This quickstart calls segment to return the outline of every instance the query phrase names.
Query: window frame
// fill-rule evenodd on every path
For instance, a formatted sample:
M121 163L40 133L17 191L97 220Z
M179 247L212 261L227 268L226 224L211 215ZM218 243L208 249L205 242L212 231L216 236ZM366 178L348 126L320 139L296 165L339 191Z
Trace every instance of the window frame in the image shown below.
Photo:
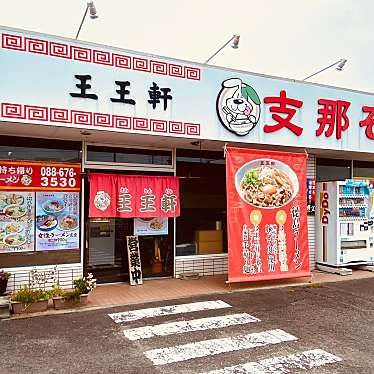
M176 164L176 152L175 148L167 148L145 147L135 146L137 147L123 146L104 143L95 143L83 142L83 155L82 159L84 169L97 169L120 170L125 170L148 171L152 170L162 172L175 172ZM124 163L112 161L111 162L97 161L92 161L88 160L88 146L102 147L123 149L129 149L142 151L143 150L166 151L171 153L171 157L172 161L170 165L142 164L143 163Z

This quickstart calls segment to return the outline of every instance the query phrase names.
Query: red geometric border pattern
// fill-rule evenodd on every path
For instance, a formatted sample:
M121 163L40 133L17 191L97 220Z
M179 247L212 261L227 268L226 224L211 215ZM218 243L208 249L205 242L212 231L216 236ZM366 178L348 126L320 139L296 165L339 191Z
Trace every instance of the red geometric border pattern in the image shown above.
M10 118L41 122L58 123L63 123L71 126L78 125L91 126L94 128L101 128L116 129L128 131L138 131L156 134L160 134L196 136L200 136L200 124L172 121L133 117L90 112L42 106L28 105L2 102L0 114L2 118Z
M2 34L2 42L3 48L25 51L25 46L24 37L16 35L4 34Z
M56 57L66 58L67 59L71 59L71 51L68 45L59 43L51 42L50 41L49 48L49 55Z
M151 119L150 121L151 127L153 132L158 132L167 133L168 129L168 122L165 120L155 120Z
M49 52L49 41L41 40L39 39L29 38L25 37L26 45L26 49L28 52L42 54L47 55Z
M71 123L71 115L70 111L66 109L50 108L50 121L53 122L67 123Z
M77 61L117 67L118 68L132 69L138 71L157 74L168 75L172 77L188 79L197 81L201 79L201 70L197 67L187 66L160 61L151 60L146 57L138 57L125 55L83 47L40 39L26 37L18 35L2 33L2 48L26 52L41 54L59 58L71 59Z

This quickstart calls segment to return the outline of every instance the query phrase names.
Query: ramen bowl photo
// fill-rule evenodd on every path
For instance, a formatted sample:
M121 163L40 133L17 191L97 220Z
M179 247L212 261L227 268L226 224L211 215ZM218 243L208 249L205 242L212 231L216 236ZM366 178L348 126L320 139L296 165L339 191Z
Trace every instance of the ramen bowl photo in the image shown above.
M22 232L24 229L23 225L17 222L12 222L14 223L10 223L5 226L5 232L8 234L14 234Z
M12 205L14 204L19 205L23 205L24 201L24 197L15 193L10 193L12 194L8 194L7 198L6 196L6 201L8 205Z
M4 207L4 212L7 217L18 218L23 217L27 212L27 211L26 207L20 205L14 204L12 205L8 205L5 209Z
M38 229L42 231L50 231L54 229L57 226L58 222L55 216L51 215L40 215L42 216L37 216L36 224Z
M42 205L43 210L48 213L59 213L65 209L65 202L62 200L56 199L52 199L54 200L49 200L45 201Z
M153 230L157 231L162 229L164 225L163 221L156 218L154 220L153 218L149 224L150 229Z
M4 244L11 247L15 247L24 245L26 242L26 238L24 235L20 234L12 234L4 237Z
M244 164L237 172L235 176L235 187L242 200L255 207L267 209L274 209L279 208L287 204L295 198L299 190L299 183L296 173L287 165L280 161L272 159L257 159Z
M79 223L78 218L76 215L70 214L69 214L62 216L59 220L59 222L58 229L64 231L69 231L74 230L78 227Z

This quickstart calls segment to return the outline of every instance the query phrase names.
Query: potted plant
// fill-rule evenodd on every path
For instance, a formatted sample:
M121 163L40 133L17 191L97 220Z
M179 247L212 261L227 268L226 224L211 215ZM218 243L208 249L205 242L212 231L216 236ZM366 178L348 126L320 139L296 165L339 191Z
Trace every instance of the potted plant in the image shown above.
M11 309L14 314L26 313L30 313L41 312L47 310L48 305L48 301L50 297L50 292L37 289L35 290L25 286L19 290L11 294L10 301L11 299Z
M52 286L52 291L51 289L50 294L52 298L54 309L62 309L68 307L65 297L67 292L60 287L59 284Z
M88 295L96 286L96 280L90 272L86 277L82 277L78 278L73 281L74 289L70 291L63 290L58 284L53 287L50 293L52 295L53 303L55 309L72 308L76 306L82 305L86 305L88 301Z
M89 274L85 277L81 277L74 280L73 282L75 290L74 289L73 293L75 292L79 295L80 299L80 303L83 305L87 304L88 300L88 295L95 287L96 289L96 279L93 278L93 274L91 273L87 273ZM72 298L75 295L71 295Z
M0 270L0 295L1 295L5 294L7 287L8 280L11 274L2 270Z
M81 294L76 290L70 291L66 291L59 287L57 287L52 290L53 297L52 295L53 305L54 309L60 309L73 308L79 304L81 304Z

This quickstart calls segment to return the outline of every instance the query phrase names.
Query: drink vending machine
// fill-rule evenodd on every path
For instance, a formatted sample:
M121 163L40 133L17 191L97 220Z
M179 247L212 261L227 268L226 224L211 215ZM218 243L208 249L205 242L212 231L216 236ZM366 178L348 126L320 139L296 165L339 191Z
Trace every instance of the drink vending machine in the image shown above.
M345 180L347 181L329 182L318 182L316 188L316 229L317 251L317 263L329 266L338 267L350 265L374 265L374 228L373 224L374 214L374 192L369 181L363 180Z

